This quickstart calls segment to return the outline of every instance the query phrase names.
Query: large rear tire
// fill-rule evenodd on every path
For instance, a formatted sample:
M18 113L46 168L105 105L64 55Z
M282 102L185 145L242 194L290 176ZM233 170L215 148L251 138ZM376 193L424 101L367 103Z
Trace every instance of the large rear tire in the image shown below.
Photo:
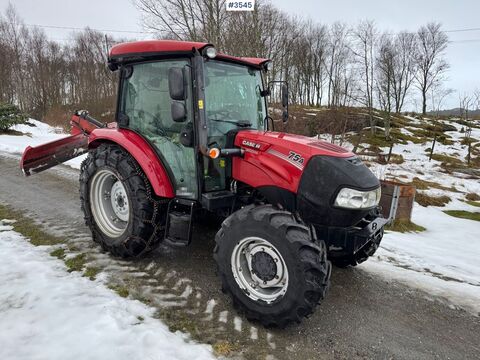
M81 206L87 226L91 229L93 240L101 245L103 249L117 256L125 258L135 257L155 248L163 238L163 233L165 216L164 201L155 199L152 193L150 183L136 161L120 147L113 145L103 144L91 151L81 167L80 182L80 192Z
M289 212L277 209L269 205L249 205L237 211L225 220L216 236L216 245L214 253L222 283L222 289L231 295L236 308L243 312L249 320L258 320L265 326L274 326L283 327L292 322L299 322L314 311L315 307L324 297L329 286L331 266L327 258L325 243L316 239L315 232L300 222Z

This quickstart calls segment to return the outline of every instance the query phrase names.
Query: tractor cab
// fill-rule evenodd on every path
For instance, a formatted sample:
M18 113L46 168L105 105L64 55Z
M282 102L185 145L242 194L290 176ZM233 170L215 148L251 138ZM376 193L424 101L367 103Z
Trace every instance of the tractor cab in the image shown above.
M264 74L268 60L239 58L218 54L210 44L167 41L146 41L139 44L122 44L111 49L109 67L120 70L120 87L116 117L118 126L135 131L150 143L163 163L173 183L176 197L185 199L200 200L203 194L228 190L231 165L231 157L221 157L219 153L232 146L229 142L231 135L243 129L267 130L267 106L265 97Z

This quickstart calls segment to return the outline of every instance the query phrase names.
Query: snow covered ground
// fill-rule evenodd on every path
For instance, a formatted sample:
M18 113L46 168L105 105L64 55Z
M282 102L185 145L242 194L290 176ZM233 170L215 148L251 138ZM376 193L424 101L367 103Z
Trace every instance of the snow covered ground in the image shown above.
M380 248L374 256L358 268L377 274L388 280L395 280L426 291L434 299L443 299L452 306L461 308L475 315L480 315L480 263L478 259L480 252L480 223L472 220L461 219L447 215L438 208L434 207L424 207L415 203L412 220L417 224L423 226L428 230L418 233L407 233L387 232L384 237Z
M152 309L138 301L121 298L98 281L91 281L77 273L68 273L63 262L50 256L51 247L34 247L21 235L11 230L11 226L0 221L0 359L32 360L37 359L100 359L104 360L111 359L214 359L210 346L191 343L183 334L170 332L162 322L152 317Z
M388 280L395 280L425 291L434 299L442 299L454 307L458 307L476 315L480 315L480 240L480 222L453 217L446 214L442 210L463 210L471 212L480 212L480 208L468 204L464 201L467 193L480 194L480 181L459 173L447 174L441 167L441 161L429 160L427 149L431 148L433 142L429 140L422 143L395 144L392 153L402 155L405 161L401 164L382 165L373 161L369 161L370 169L378 178L399 181L407 183L415 178L439 184L444 189L432 188L416 191L435 197L446 195L452 199L445 207L423 207L415 203L412 218L413 222L426 228L425 232L415 233L387 232L376 255L358 267L379 275ZM444 132L454 143L447 145L437 142L434 153L446 155L465 161L467 154L467 145L462 145L465 127L453 121L443 120L444 124L455 126L456 130ZM406 116L411 126L424 125L429 122ZM480 138L480 128L472 128L471 136L475 144ZM331 134L320 134L318 138L331 142ZM352 144L344 141L343 146L349 149L353 148ZM401 129L406 135L414 135L408 129ZM387 154L390 148L381 148L382 152ZM369 144L361 144L367 149ZM456 191L445 190L454 188Z
M429 160L426 150L432 146L432 142L428 141L422 144L396 144L393 149L393 154L401 154L406 161L401 164L382 165L371 162L371 170L380 178L409 182L415 177L438 184L445 189L432 188L418 191L434 197L446 195L452 199L445 207L423 207L415 203L412 218L413 222L426 228L426 232L414 233L400 233L390 232L386 234L379 250L373 258L360 267L389 279L394 279L425 290L435 298L444 299L453 306L460 307L476 315L480 315L480 263L478 259L480 252L480 222L448 216L442 210L463 210L471 212L480 212L480 208L467 204L464 197L469 193L480 194L480 180L469 178L461 173L447 174L441 167L441 161ZM460 132L462 126L454 122L444 121L458 130L444 132L451 137L453 144L445 145L437 142L435 146L435 154L444 154L465 161L468 146L460 144L465 133ZM480 129L473 127L471 137L476 140L480 139ZM384 147L383 152L388 153L388 149ZM451 191L446 189L456 189Z
M36 126L20 125L13 126L11 129L24 133L26 135L22 136L8 135L0 134L0 151L21 155L27 146L32 146L32 147L69 136L69 134L65 134L61 128L54 128L42 122L30 118L28 122ZM80 165L87 155L85 154L65 163L67 165L80 170Z

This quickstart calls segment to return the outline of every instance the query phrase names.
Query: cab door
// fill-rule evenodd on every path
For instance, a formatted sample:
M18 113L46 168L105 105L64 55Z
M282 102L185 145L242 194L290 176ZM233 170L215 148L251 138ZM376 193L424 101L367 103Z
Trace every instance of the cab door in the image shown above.
M227 135L231 131L246 129L265 129L266 105L265 100L260 93L263 88L262 78L260 70L243 65L214 60L210 60L205 63L205 109L208 127L207 143L209 147L225 148L227 144ZM228 169L232 158L222 158L212 159L204 157L204 179L206 192L225 190L228 185Z
M193 125L191 72L188 59L176 59L139 63L131 65L125 68L122 83L122 89L119 109L121 116L127 116L128 122L128 127L146 138L155 148L171 179L178 197L197 199L198 195L197 172L194 148L184 146L180 141L180 134L183 128ZM182 121L172 118L171 99L169 89L169 74L172 69L181 69L186 77L185 101L181 102L185 105L185 115Z

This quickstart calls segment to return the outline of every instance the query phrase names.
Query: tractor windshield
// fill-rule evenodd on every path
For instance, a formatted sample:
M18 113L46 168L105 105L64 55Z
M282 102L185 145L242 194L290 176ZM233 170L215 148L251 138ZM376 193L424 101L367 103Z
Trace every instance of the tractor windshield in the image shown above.
M248 67L214 60L208 60L205 65L205 98L206 114L208 121L209 137L223 136L230 130L241 127L249 127L255 129L263 129L266 115L265 101L261 94L263 87L261 74L260 70L256 70Z

